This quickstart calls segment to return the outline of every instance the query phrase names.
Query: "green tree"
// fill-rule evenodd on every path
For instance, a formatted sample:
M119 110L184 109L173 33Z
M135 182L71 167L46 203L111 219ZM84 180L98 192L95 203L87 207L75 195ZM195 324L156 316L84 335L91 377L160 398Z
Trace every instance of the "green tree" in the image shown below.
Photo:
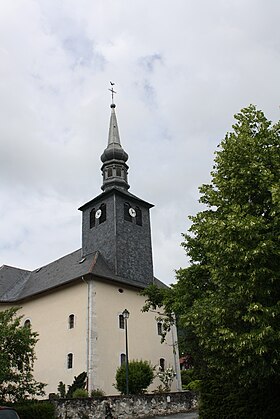
M153 370L151 366L148 361L134 360L128 363L128 380L129 394L141 394L145 392L148 387L152 382L154 377ZM127 393L126 392L126 367L124 363L123 365L118 368L116 374L116 383L115 388L123 394Z
M11 308L0 312L0 400L7 401L17 401L44 394L44 384L37 382L33 377L33 368L35 357L35 346L38 339L38 334L32 331L30 327L22 327L21 322L22 316L18 316L18 308Z
M279 411L266 416L267 405L262 395L274 395L277 388L280 392L280 243L280 181L280 123L272 125L263 114L252 105L235 115L236 123L221 143L216 154L211 183L200 187L201 196L200 201L207 208L191 218L192 223L189 233L184 235L184 247L190 259L190 266L177 272L177 283L168 291L161 292L161 297L152 289L147 291L148 299L145 309L158 304L164 306L168 316L173 311L179 315L181 327L185 329L188 348L194 359L195 366L203 377L205 386L202 391L201 417L233 417L226 414L226 406L221 402L221 389L227 392L222 399L226 401L229 394L236 401L230 405L240 408L238 417L251 418L280 417ZM261 400L258 413L246 410L245 404L250 405L249 401L253 393L255 401ZM213 407L222 406L221 414L209 413L210 400ZM152 298L156 293L157 299Z

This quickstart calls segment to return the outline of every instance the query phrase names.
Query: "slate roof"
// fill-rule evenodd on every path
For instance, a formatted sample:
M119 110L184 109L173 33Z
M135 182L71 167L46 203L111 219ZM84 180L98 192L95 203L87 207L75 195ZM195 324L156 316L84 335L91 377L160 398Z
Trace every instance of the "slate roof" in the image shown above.
M107 264L100 252L95 252L82 258L81 248L75 251L47 265L41 267L33 271L29 271L4 265L0 269L0 303L7 303L20 301L31 297L35 295L43 293L68 284L88 275L93 275L102 279L128 285L142 289L145 287L142 283L120 277L114 274ZM160 281L155 278L155 283L159 286L166 286Z
M154 205L147 202L138 197L131 193L125 190L121 189L117 187L110 187L112 188L108 189L97 196L88 202L84 204L79 208L77 209L82 210L83 210L97 201L98 201L114 193L116 193L132 200L138 203L141 202L143 206L150 208L152 208Z

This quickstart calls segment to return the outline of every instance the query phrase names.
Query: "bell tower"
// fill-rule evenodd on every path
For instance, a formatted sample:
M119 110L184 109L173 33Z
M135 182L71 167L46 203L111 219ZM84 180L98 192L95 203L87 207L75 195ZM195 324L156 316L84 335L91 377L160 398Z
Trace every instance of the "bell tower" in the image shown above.
M116 105L112 102L109 127L108 144L101 156L103 181L101 188L103 192L79 208L82 212L82 253L84 257L88 254L98 251L102 255L113 274L128 281L135 281L146 285L153 282L153 267L149 209L154 206L127 191L129 187L128 180L128 155L122 148L115 109Z

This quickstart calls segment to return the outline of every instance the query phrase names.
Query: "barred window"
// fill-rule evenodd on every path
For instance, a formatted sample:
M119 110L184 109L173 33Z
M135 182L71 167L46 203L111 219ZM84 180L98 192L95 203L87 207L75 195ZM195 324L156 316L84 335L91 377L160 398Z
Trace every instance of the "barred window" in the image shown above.
M120 314L119 317L119 327L120 329L124 329L124 318L123 314Z
M68 369L72 369L73 367L73 354L71 353L70 352L67 356L67 367Z
M70 314L68 319L69 329L73 329L74 328L75 318L74 314Z

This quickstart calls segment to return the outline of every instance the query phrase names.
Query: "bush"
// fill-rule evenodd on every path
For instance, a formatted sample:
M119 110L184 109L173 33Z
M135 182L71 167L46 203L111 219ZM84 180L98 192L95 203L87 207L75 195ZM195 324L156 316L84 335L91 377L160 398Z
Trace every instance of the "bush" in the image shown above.
M28 401L27 402L23 402L12 406L15 408L19 415L21 419L54 419L55 417L55 406L48 402Z
M74 393L76 389L85 389L86 385L87 373L85 372L80 373L77 377L75 375L73 382L69 387L68 385L68 391L66 395L67 398L72 398L73 394Z
M201 380L194 380L192 381L187 385L185 387L186 390L195 391L197 392L200 391L201 387Z
M190 382L194 380L194 370L192 369L188 369L186 370L182 370L181 372L181 376L182 384L183 386L187 386Z
M128 382L129 394L135 395L144 393L149 385L152 383L154 376L152 367L148 361L134 360L129 362L128 369ZM124 363L122 366L117 369L116 376L116 382L115 386L122 394L126 394L126 367Z
M72 397L73 398L85 398L89 397L88 394L88 392L86 390L81 388L78 388L73 392Z
M91 391L91 397L101 397L105 396L105 392L101 389L98 388Z

